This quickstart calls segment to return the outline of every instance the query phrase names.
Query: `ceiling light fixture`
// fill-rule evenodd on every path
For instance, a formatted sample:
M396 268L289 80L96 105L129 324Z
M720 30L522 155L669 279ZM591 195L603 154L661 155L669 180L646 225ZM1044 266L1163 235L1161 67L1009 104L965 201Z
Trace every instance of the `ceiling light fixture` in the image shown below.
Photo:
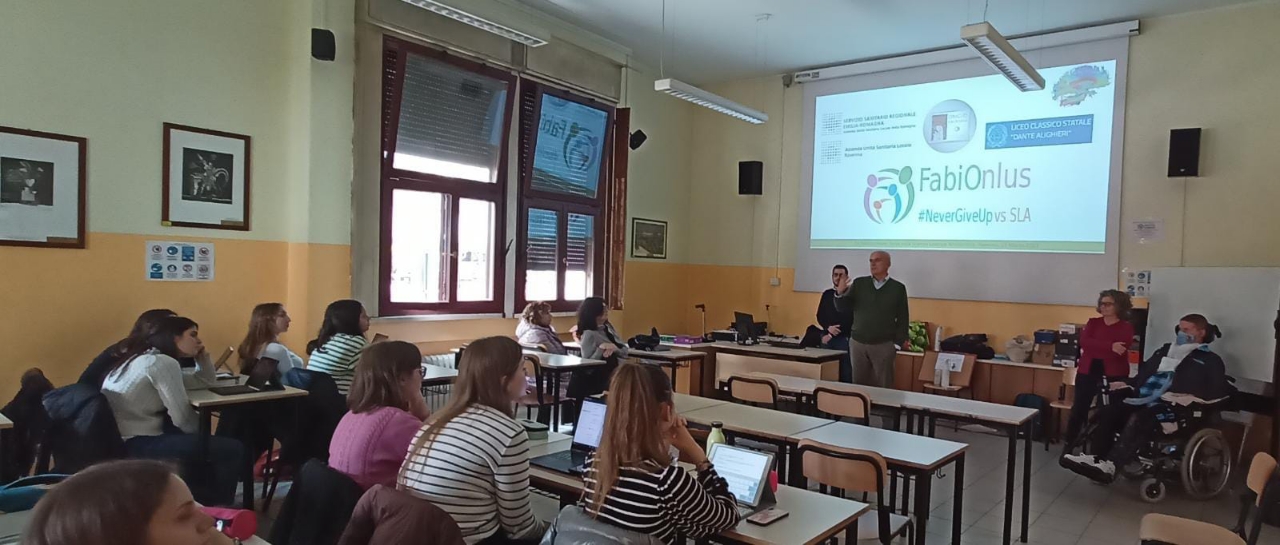
M539 47L549 43L549 34L543 31L531 29L519 30L505 24L497 22L485 17L445 3L440 0L401 0L404 2L427 10L437 14L480 29L506 38L530 47Z
M768 120L768 115L757 110L747 107L715 94L674 79L669 78L656 80L654 86L656 91L662 92L752 124L762 124Z
M1044 90L1045 81L1036 69L988 22L983 22L964 26L961 30L961 38L965 43L978 52L985 61L1008 79L1022 92Z

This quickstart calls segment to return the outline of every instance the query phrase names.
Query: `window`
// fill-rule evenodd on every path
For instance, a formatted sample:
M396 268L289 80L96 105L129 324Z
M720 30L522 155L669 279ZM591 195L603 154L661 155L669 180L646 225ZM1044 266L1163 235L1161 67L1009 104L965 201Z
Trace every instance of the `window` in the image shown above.
M516 278L516 307L521 308L529 301L549 301L557 312L572 310L587 296L604 296L604 205L608 191L609 163L613 146L613 109L594 101L527 80L521 80L520 187L520 214Z
M506 141L514 104L515 78L508 73L389 37L384 41L382 115L382 233L380 275L380 315L443 313L500 313L503 309L504 260L502 255L506 210Z

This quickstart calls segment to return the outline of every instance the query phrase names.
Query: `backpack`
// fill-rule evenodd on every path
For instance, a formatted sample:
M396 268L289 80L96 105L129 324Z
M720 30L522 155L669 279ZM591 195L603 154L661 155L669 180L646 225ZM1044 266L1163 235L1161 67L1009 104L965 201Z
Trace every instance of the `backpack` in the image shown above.
M36 451L48 425L48 416L42 404L42 397L54 388L39 368L33 368L26 371L21 378L21 388L12 400L6 405L0 411L13 422L13 427L0 444L0 482L9 482L29 474L36 457Z
M652 328L651 335L637 335L631 338L627 343L631 349L648 351L653 350L659 347L661 343L661 338L656 328Z
M51 391L43 397L43 405L49 417L49 424L42 442L36 473L47 473L50 456L57 463L55 473L72 474L101 461L123 458L125 453L124 444L111 408L106 398L97 387L83 384L73 384Z
M1018 407L1028 408L1036 410L1038 414L1038 418L1036 422L1032 427L1032 440L1038 441L1043 439L1045 435L1046 420L1048 416L1049 403L1044 397L1031 393L1024 393L1016 396L1014 405Z
M948 352L956 352L968 354L974 354L979 359L992 359L995 355L995 351L991 347L987 345L988 339L987 335L979 333L967 334L953 336L941 341L940 345L941 351Z

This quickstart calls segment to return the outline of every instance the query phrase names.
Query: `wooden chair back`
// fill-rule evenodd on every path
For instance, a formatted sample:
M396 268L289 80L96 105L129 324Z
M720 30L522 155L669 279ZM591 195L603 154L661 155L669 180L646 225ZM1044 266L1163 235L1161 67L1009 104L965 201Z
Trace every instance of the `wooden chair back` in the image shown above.
M770 407L776 407L779 389L778 385L774 379L733 375L728 379L728 386L730 397L735 400L756 404L766 405Z
M836 416L852 418L864 424L869 422L871 403L869 397L860 392L843 390L838 390L825 387L816 387L813 392L816 408L823 413Z
M889 476L887 463L883 457L874 451L844 448L807 439L799 443L797 451L800 457L804 477L819 482L819 492L827 493L828 487L847 491L875 493L881 500L877 509L877 523L881 543L890 543L890 513L892 509L888 502L883 501L886 482Z
M961 354L965 357L960 372L952 372L949 379L950 386L964 388L970 387L972 377L976 363L976 356L972 354ZM939 352L926 351L919 375L918 380L925 383L934 383L935 367L937 363Z
M1264 488L1276 470L1277 466L1277 460L1270 455L1264 452L1258 452L1253 458L1251 463L1246 481L1246 487L1258 496L1258 502L1260 502Z

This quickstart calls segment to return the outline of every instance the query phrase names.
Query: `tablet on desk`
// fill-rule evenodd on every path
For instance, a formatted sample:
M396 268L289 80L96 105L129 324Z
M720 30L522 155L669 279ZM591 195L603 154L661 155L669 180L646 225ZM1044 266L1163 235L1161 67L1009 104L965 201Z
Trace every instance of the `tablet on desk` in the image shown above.
M713 446L708 456L718 475L726 480L730 491L734 496L739 506L739 513L745 517L771 507L777 504L768 481L769 473L773 466L773 455L769 453L718 443Z
M224 396L245 394L285 389L280 383L280 377L277 365L278 361L272 358L261 357L255 362L245 383L241 385L208 388L212 393Z

